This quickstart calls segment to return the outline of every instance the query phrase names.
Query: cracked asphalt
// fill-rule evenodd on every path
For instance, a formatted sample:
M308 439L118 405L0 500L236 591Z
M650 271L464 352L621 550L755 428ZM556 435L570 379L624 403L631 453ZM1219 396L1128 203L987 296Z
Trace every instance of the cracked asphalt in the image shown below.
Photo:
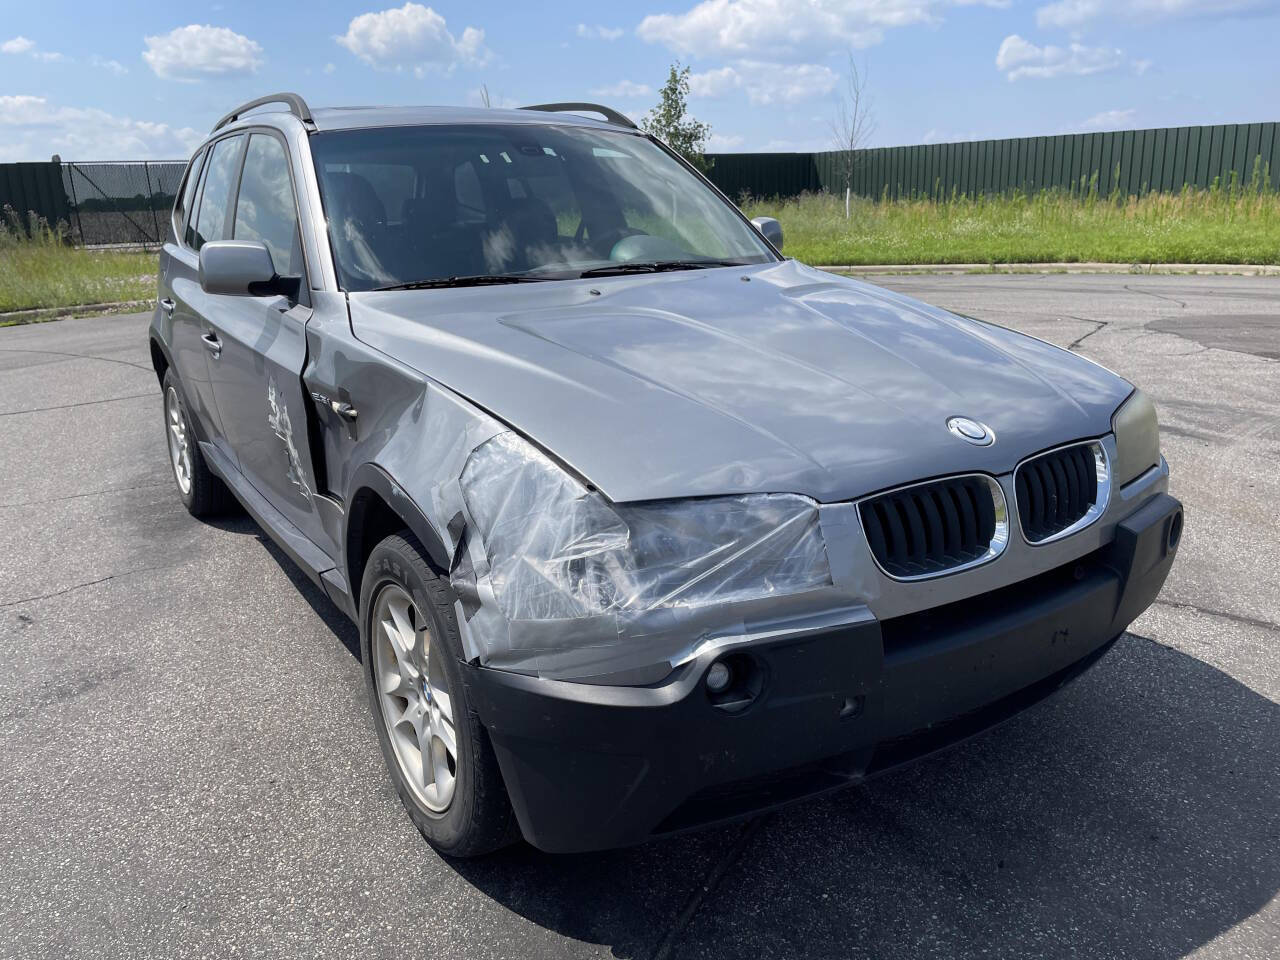
M946 754L859 788L724 829L601 855L552 857L521 846L477 862L448 863L422 843L388 786L367 720L353 628L244 517L206 525L188 517L171 487L143 314L0 329L0 643L0 957L683 957L992 957L1280 957L1280 471L1280 280L1267 278L1025 275L880 278L886 286L1071 347L1138 382L1159 404L1173 491L1188 508L1182 553L1162 596L1092 673L1023 717Z

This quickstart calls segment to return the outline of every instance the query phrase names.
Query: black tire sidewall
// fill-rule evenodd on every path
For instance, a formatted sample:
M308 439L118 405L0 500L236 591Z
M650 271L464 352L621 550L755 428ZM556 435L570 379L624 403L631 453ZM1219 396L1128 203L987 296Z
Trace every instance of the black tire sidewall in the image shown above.
M363 574L360 604L360 636L362 661L371 716L382 754L396 792L417 828L439 852L448 853L465 848L469 842L468 832L475 815L476 800L475 787L476 744L478 720L472 712L461 672L462 651L453 613L446 603L447 593L443 583L430 571L414 544L402 536L391 536L378 545L371 554ZM428 618L434 651L439 649L453 712L458 754L455 792L448 809L439 813L424 807L405 780L389 736L379 700L372 649L373 625L371 621L377 593L388 584L397 584L409 594L420 614Z

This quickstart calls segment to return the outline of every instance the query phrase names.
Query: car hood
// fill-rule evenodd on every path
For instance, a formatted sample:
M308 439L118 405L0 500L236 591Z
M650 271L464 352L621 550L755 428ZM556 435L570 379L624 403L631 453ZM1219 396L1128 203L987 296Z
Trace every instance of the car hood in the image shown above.
M349 301L355 336L453 390L528 436L616 501L756 492L794 492L826 502L849 499L894 485L960 471L1007 472L1024 456L1057 444L1107 433L1113 412L1132 388L1124 380L1074 354L996 326L953 315L874 286L787 261L759 266L506 286L351 294ZM975 446L950 433L945 422L954 415L988 424L998 439L988 447Z

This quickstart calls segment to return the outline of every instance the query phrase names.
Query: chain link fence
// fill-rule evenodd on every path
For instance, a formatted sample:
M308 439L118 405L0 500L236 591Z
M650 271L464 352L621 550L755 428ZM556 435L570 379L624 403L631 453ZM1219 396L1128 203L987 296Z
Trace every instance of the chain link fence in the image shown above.
M182 161L149 162L63 162L61 166L62 187L68 202L67 229L72 242L82 246L155 245L163 243L167 235L169 218L185 167Z

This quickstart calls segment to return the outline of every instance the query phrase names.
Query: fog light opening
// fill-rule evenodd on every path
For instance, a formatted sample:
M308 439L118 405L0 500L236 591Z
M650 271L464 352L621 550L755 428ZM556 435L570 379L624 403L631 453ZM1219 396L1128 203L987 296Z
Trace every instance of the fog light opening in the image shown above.
M704 683L708 699L713 706L726 713L737 714L744 711L761 696L764 689L765 674L759 661L748 653L739 652L729 654L715 661L707 670L704 676Z
M729 688L733 678L732 670L724 661L716 661L709 669L706 676L706 685L708 690L714 694L720 693Z

